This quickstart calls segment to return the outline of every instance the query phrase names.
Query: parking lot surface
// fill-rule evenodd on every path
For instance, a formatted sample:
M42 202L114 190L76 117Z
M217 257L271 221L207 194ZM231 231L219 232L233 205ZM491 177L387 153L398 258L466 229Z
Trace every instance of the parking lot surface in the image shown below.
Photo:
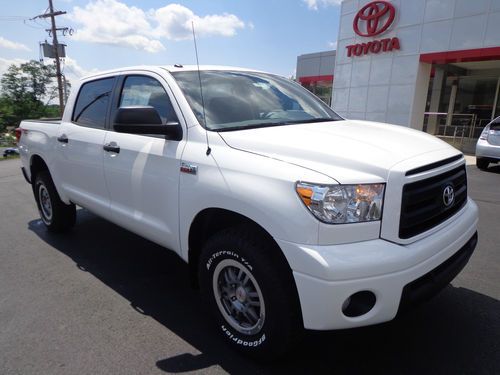
M202 373L310 373L350 374L363 373L406 374L500 374L500 165L481 172L473 165L468 165L469 193L480 206L479 244L467 267L443 292L426 304L395 321L372 327L327 333L309 332L295 353L277 362L264 364L248 360L228 348L215 330L197 293L190 288L186 265L174 254L84 210L78 210L77 227L66 235L53 235L46 232L38 216L30 188L21 175L19 160L0 161L0 374L150 374L195 372Z

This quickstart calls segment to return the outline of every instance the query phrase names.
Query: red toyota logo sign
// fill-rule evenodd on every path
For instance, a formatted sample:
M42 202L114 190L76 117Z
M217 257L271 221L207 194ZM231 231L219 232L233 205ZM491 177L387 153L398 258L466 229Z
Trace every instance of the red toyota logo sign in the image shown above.
M367 4L361 9L359 10L354 19L353 24L353 28L356 34L365 37L372 37L380 34L386 31L394 21L396 12L394 7L390 2L379 0L381 1L374 1Z
M387 31L394 21L396 12L395 8L391 3L381 0L370 2L360 9L354 18L353 23L353 28L356 34L363 37L374 37ZM370 54L377 54L381 52L388 52L401 49L400 41L398 37L393 37L377 40L373 40L366 42L359 43L346 46L347 52L347 57L360 56Z

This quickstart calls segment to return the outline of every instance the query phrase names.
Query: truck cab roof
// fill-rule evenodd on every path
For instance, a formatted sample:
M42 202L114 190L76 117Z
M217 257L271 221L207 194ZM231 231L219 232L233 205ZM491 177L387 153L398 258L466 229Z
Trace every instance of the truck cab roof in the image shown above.
M103 71L97 72L93 74L81 78L81 82L89 79L112 74L116 74L125 72L130 71L138 71L142 70L151 71L157 71L161 69L165 70L171 73L185 71L197 71L198 69L201 71L243 71L262 72L260 70L237 67L217 65L199 65L199 69L197 65L186 65L177 64L173 65L141 65L137 66L125 67Z

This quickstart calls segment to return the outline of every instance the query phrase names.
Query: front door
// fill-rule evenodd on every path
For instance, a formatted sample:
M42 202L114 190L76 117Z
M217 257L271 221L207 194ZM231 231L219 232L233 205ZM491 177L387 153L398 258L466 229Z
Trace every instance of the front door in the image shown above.
M164 136L127 134L114 132L112 123L104 144L112 147L104 156L105 179L110 193L112 221L168 248L178 249L178 193L181 154L186 141L166 140ZM149 105L156 109L165 124L169 121L179 121L176 112L169 97L170 91L167 85L160 76L143 74L124 76L121 92L115 106L115 110L119 107L139 105Z

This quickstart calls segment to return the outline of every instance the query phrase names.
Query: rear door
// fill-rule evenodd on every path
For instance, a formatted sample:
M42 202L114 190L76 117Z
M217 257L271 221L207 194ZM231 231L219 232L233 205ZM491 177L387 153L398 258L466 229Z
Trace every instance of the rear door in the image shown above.
M184 139L180 141L166 140L164 136L153 135L149 136L114 132L112 123L104 144L115 149L105 153L104 158L105 178L110 194L112 220L118 224L131 230L170 249L178 249L178 205L180 161L186 138L186 128L183 124ZM121 77L116 97L112 105L111 118L119 107L139 105L149 105L157 110L163 122L178 122L180 111L167 84L162 77L153 73L140 72Z
M109 216L109 194L105 183L103 161L104 154L103 147L106 134L106 124L109 113L111 97L116 80L115 76L86 82L82 85L75 102L71 120L62 123L58 132L58 164L57 168L60 173L60 182L63 189L71 201L105 217Z

